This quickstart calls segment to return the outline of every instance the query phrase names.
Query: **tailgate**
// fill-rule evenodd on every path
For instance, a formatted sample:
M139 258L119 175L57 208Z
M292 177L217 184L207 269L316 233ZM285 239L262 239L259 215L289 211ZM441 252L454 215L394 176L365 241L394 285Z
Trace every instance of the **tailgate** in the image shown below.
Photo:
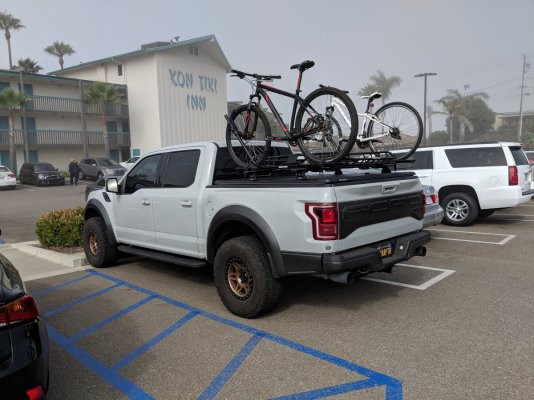
M391 173L387 174L377 174L375 179L357 185L335 186L336 197L338 202L339 222L339 239L337 251L342 251L376 242L422 229L422 221L424 214L421 185L418 177L401 174Z
M522 193L529 191L531 187L532 174L529 161L526 155L523 150L520 146L509 146L510 150L512 154L514 161L518 171L518 184L521 189Z

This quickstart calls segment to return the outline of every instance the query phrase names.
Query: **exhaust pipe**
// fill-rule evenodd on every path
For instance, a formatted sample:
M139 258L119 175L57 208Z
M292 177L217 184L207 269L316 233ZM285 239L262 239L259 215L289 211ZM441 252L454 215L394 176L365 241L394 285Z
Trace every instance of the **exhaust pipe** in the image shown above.
M416 248L413 255L415 256L419 256L423 257L426 256L426 247L422 246L417 248Z
M327 275L329 276L327 277L334 282L343 284L350 285L353 283L355 278L353 273L351 272L353 271L346 271L344 272L336 273Z

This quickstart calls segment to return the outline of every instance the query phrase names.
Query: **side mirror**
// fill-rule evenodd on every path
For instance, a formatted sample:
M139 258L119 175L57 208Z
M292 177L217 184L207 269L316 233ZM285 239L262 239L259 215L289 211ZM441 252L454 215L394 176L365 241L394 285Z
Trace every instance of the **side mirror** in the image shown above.
M115 178L109 178L106 182L106 191L114 193L119 193L119 191L118 180Z
M56 170L54 171L59 172L59 169L57 168L54 169Z

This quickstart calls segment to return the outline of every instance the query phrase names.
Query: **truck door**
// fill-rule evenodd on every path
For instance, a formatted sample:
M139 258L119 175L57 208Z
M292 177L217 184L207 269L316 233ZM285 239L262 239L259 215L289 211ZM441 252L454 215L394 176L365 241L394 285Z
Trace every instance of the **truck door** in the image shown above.
M156 243L155 236L153 216L153 198L154 192L158 190L157 173L162 155L158 154L151 156L147 156L137 164L128 174L121 183L124 188L122 194L114 196L113 203L117 238L121 242L145 247L154 248Z
M197 228L196 224L199 213L197 200L200 182L199 175L199 161L201 154L200 149L187 148L182 150L170 152L166 160L166 164L162 170L161 179L161 188L154 195L153 199L154 205L153 211L157 245L160 250L177 251L185 255L194 256L199 254L197 243Z

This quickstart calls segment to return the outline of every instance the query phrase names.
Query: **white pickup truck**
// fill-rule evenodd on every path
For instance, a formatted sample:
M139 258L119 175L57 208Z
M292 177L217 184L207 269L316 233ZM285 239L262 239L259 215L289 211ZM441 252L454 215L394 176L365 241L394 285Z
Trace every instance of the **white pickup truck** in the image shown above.
M112 266L121 252L191 267L213 266L215 283L222 302L233 314L250 318L272 310L281 294L281 278L291 275L315 275L329 278L336 282L351 283L355 277L378 271L390 271L394 264L426 253L425 245L430 239L430 233L421 230L425 204L420 182L413 172L396 172L372 173L361 170L358 174L306 173L306 167L291 168L281 164L274 172L244 175L231 159L225 145L213 141L169 147L144 155L123 179L109 178L104 190L90 192L85 209L84 246L87 259L95 267ZM272 151L282 154L290 152L287 147L274 146Z

